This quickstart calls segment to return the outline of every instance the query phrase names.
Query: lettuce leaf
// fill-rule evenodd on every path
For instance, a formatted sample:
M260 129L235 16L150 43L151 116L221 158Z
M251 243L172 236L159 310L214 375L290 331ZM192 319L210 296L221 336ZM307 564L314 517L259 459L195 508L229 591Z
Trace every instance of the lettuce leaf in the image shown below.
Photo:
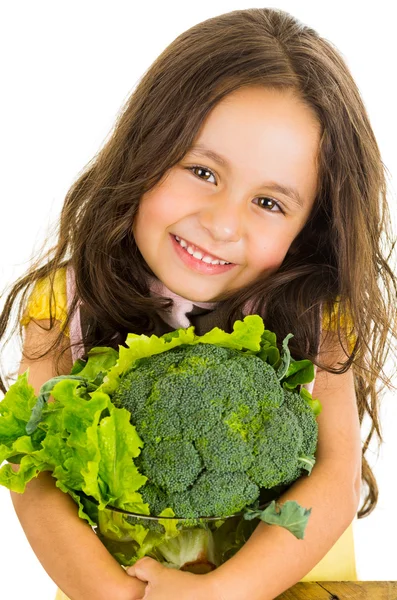
M0 428L7 427L12 415L15 421L14 428L1 437L0 456L3 460L19 456L20 471L13 471L9 463L0 467L0 483L13 490L22 493L29 481L43 471L51 471L58 487L76 500L80 491L96 500L99 508L111 505L143 514L149 514L149 506L143 502L139 489L148 479L138 471L133 460L140 452L142 441L130 421L131 415L126 409L116 408L106 393L96 391L91 393L88 400L79 393L79 381L68 379L59 380L51 391L55 402L44 405L40 422L32 437L23 433L35 399L33 389L27 382L27 373L19 377L0 404L1 411ZM88 514L84 514L84 505L78 502L81 516L92 522ZM15 407L15 415L10 413Z

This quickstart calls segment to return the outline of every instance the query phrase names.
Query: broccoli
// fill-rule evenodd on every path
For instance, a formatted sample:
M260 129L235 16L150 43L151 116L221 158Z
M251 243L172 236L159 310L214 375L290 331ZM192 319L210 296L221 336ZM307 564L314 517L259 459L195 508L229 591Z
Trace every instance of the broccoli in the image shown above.
M77 360L69 375L58 376L43 384L37 398L25 374L21 375L0 404L0 444L3 459L21 464L17 473L8 464L0 467L0 483L18 492L23 492L27 482L44 470L52 472L60 489L70 494L79 505L79 514L93 526L113 556L123 565L133 564L141 556L149 555L171 566L200 570L213 568L234 554L252 532L255 519L286 528L301 540L311 511L292 501L276 504L278 497L305 471L311 473L317 442L317 417L321 404L299 385L312 381L314 374L313 364L308 360L292 361L286 336L279 351L275 334L265 329L262 319L256 314L234 323L231 334L216 328L199 337L192 327L171 332L160 337L130 334L117 353L113 348L97 347L89 351L87 361ZM47 404L50 393L56 402Z
M178 492L182 492L195 482L203 467L202 461L200 455L191 442L181 439L164 440L157 443L145 444L145 451L141 455L138 465L153 484L163 488L167 493Z
M119 385L111 400L118 407L126 408L131 414L131 420L143 442L141 454L135 461L138 468L148 477L148 482L141 489L142 496L150 498L150 509L168 506L180 517L191 518L233 515L258 500L261 488L269 489L295 481L314 462L313 455L317 440L317 424L312 409L297 391L285 391L281 385L275 369L253 353L207 344L181 345L166 352L137 360L131 369L122 375ZM146 496L144 487L149 487L151 493Z

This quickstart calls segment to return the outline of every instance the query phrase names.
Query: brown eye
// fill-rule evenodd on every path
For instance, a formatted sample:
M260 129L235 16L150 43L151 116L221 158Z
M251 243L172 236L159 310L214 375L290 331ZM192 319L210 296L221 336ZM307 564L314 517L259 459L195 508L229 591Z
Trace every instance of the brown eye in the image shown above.
M262 197L260 198L256 198L258 206L265 209L270 209L270 212L284 212L281 207L279 203L277 201L270 197ZM277 210L271 210L275 207L277 207Z
M191 172L199 178L204 180L205 181L209 181L208 177L212 177L211 176L215 177L212 171L207 168L202 167L198 166L194 166L192 167L187 167L187 170L191 171Z

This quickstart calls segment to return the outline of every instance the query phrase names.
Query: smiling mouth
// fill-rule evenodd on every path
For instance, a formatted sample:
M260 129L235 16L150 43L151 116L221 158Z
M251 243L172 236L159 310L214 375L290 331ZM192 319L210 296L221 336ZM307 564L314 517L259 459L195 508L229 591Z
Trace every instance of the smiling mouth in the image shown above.
M204 263L214 265L230 265L234 263L232 263L210 254L201 248L183 239L176 235L173 235L174 238L180 246L186 250L189 254L198 260L200 260Z

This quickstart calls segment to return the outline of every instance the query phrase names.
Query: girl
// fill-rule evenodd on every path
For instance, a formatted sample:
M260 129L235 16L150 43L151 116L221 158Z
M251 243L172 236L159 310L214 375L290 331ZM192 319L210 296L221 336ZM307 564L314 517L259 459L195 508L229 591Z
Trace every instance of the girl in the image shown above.
M234 321L249 313L259 313L280 341L291 331L290 350L295 359L312 359L318 370L312 393L321 400L317 462L310 477L299 480L281 497L313 508L304 540L297 540L285 530L260 523L249 541L235 556L207 576L168 570L149 557L125 571L115 562L86 523L78 518L75 502L56 488L52 477L45 472L29 484L24 494L12 494L15 509L32 547L49 575L71 599L158 600L272 599L301 579L355 579L350 522L371 512L377 503L377 485L363 454L374 431L379 435L377 380L389 383L381 370L394 338L396 278L390 270L387 245L393 244L388 229L385 176L378 148L359 92L342 58L329 43L286 13L270 9L251 9L225 14L196 25L174 41L145 74L122 113L109 141L68 192L62 212L58 244L12 287L0 319L0 336L4 336L14 305L19 306L19 318L24 330L24 349L20 372L30 369L30 381L36 390L55 373L68 373L74 360L96 345L122 345L128 332L158 334L192 323L200 334L216 325L230 331ZM360 423L367 412L373 424L361 453ZM364 501L359 508L361 483L366 486Z

